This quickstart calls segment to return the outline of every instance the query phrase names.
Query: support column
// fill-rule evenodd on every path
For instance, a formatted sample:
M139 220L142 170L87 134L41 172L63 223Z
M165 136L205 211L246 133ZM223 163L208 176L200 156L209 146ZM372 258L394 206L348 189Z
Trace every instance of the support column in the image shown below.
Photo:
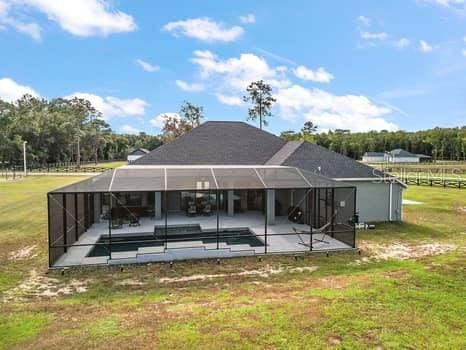
M158 220L162 219L162 196L161 192L155 192L154 196L154 216L156 220Z
M266 198L266 204L267 208L266 209L267 217L267 221L269 225L274 225L275 223L275 190L266 190L267 193Z
M232 190L228 190L227 193L227 215L230 216L234 216L234 191Z
M94 222L100 222L101 208L101 194L99 193L94 193Z

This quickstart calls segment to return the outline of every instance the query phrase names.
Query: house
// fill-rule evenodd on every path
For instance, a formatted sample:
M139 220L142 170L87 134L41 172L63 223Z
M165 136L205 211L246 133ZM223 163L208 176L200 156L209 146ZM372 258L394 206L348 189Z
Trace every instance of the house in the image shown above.
M387 162L388 160L388 156L386 153L382 152L365 152L362 158L362 162L367 163L380 163Z
M169 143L157 148L134 163L141 165L159 165L163 164L178 165L234 164L271 165L278 165L296 167L341 182L356 186L357 190L356 210L363 222L390 221L402 221L402 191L406 186L402 183L373 168L320 146L302 141L286 141L274 135L243 122L206 122L191 132Z
M402 149L395 149L389 152L388 153L388 162L393 163L418 163L420 162L420 158L418 155L414 154Z
M49 266L56 267L83 265L136 263L185 259L249 256L276 253L298 253L356 249L355 226L359 214L363 220L400 220L402 184L367 166L321 147L305 142L285 141L274 135L242 122L206 122L189 133L161 146L135 161L133 165L127 165L48 193L49 237Z
M137 148L128 154L127 158L128 164L131 164L135 162L136 160L149 153L150 151L146 149L142 148Z
M426 155L420 154L413 154L405 150L401 149L395 149L389 152L365 152L362 158L362 162L367 163L412 163L427 162L432 160L432 157Z

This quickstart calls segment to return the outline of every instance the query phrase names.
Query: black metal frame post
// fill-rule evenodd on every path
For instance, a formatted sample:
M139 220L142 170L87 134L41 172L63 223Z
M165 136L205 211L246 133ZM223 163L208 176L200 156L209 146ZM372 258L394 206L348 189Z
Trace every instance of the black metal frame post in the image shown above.
M217 215L216 221L217 219L216 226L216 230L217 248L218 251L219 247L219 192L217 188L216 193L216 217Z
M164 194L164 203L165 213L164 234L165 238L164 247L164 254L168 247L168 200L167 191L165 191Z
M109 236L108 245L109 255L109 259L112 259L111 241L112 235L111 237L112 229L112 212L113 204L112 206L113 200L113 196L112 192L109 192L109 213L108 226Z
M47 193L47 203L48 221L48 239L49 257L49 267L53 266L52 265L51 256L52 256L51 251L52 247L51 246L51 217L50 198L50 193Z
M331 223L332 235L330 236L334 237L335 225L335 219L336 215L335 210L335 189L333 186L331 189Z
M267 230L268 224L268 193L266 189L264 189L265 199L265 206L264 210L265 214L265 234L264 241L265 245L264 249L264 253L267 254L268 238L268 234Z
M353 208L353 216L355 219L356 215L356 197L357 191L355 186L353 189L354 204L353 202L354 207ZM353 248L356 248L356 223L354 219L353 220Z
M67 219L66 200L66 194L62 194L62 198L63 216L63 230L64 236L63 240L64 250L65 254L67 251Z
M75 219L75 241L78 241L79 236L78 225L78 194L76 193L74 193L74 205L75 209L74 213Z
M311 214L311 209L309 209L309 217L310 235L310 242L309 247L310 245L310 251L314 250L313 249L313 221L312 217L314 216L315 209L315 190L313 189L311 189L310 200L308 200L308 203L311 203L311 201L314 205L312 205L312 212Z

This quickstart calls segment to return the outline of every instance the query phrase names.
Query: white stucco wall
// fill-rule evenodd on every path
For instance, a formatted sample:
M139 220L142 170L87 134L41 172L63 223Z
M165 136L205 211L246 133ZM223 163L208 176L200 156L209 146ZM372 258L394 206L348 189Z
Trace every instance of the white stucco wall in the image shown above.
M345 183L356 186L357 190L356 197L356 210L359 214L360 222L373 222L396 221L402 221L402 197L403 187L398 183L393 183L391 188L392 194L391 203L392 201L391 215L390 212L390 183L379 183L368 181L345 181Z

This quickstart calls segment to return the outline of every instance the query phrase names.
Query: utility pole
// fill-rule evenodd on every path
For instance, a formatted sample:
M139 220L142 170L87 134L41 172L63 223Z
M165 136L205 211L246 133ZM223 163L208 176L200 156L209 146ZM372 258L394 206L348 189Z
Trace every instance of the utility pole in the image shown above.
M77 154L76 165L78 169L80 166L80 136L78 133L77 140Z
M26 147L27 141L24 141L23 144L23 173L25 178L27 175L27 168L26 151Z

